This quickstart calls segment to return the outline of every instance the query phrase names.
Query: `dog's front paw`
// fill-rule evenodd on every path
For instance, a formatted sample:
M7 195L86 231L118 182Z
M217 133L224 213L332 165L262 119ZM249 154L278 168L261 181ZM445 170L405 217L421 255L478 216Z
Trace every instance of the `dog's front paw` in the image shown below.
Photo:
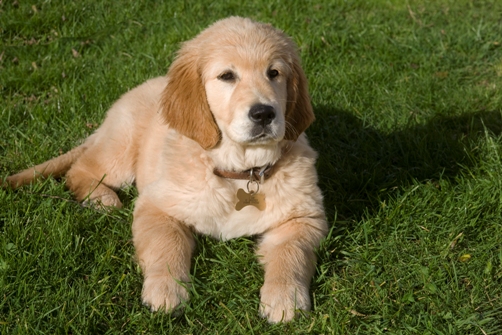
M280 284L266 284L265 282L260 291L261 296L260 309L260 314L262 317L267 318L270 323L287 322L294 318L297 310L302 310L306 311L310 310L310 300L308 288L296 285Z
M143 285L142 300L145 305L149 306L152 311L157 311L162 310L168 313L174 313L182 311L182 304L188 302L189 298L187 287L188 283L181 283L176 281L170 276L152 276L146 278Z

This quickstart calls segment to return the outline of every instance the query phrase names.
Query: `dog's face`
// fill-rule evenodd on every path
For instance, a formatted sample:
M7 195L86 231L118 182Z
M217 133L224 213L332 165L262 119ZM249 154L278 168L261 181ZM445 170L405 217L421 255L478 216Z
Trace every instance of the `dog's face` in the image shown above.
M212 149L223 139L242 145L274 145L284 139L295 140L310 124L314 119L305 76L299 62L295 44L283 33L269 25L254 22L248 19L235 17L220 21L209 27L192 40L184 44L168 73L169 81L162 98L163 116L170 126L182 134L196 141L205 149Z
M288 66L281 58L263 57L255 55L248 55L248 57L240 57L234 48L226 48L231 49L212 55L204 72L205 90L209 107L223 136L237 143L245 145L266 145L275 143L283 139L285 134L285 117L287 97L287 82L291 74Z

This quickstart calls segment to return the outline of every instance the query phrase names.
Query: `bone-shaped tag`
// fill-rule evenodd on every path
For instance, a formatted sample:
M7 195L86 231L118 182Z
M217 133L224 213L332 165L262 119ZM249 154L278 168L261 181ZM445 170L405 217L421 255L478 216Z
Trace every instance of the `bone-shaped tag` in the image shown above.
M254 192L247 193L247 192L242 189L239 189L237 193L238 202L235 207L236 210L239 211L243 208L247 206L253 206L260 210L264 210L266 206L265 201L265 195L263 194L258 194Z

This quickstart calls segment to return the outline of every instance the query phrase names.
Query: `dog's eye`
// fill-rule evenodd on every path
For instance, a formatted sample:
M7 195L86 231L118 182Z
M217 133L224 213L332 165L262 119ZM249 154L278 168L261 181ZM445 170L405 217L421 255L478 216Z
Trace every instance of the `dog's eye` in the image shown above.
M230 82L234 81L236 78L235 74L231 71L227 71L229 72L225 72L218 76L218 79L223 81Z
M277 77L279 74L280 73L276 70L274 69L269 69L267 72L267 77L268 75L269 79L273 79Z

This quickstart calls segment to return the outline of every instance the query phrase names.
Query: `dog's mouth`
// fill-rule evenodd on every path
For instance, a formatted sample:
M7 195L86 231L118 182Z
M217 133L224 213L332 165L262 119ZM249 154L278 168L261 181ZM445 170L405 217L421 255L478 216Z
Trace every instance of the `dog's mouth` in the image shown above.
M252 129L251 133L251 137L249 141L251 143L261 144L275 140L277 136L270 126L266 125L268 126L262 127L264 126L256 126Z
M255 144L265 144L271 141L272 139L270 135L264 134L262 134L252 138L250 142L250 143Z

